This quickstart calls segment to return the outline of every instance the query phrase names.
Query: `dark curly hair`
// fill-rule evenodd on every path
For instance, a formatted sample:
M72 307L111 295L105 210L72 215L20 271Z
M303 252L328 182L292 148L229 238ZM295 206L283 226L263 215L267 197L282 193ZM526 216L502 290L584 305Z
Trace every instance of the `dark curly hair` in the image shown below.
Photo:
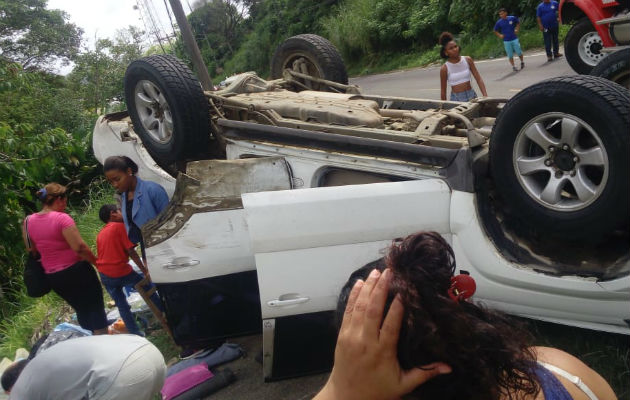
M439 37L438 42L439 45L441 46L440 53L441 58L445 59L449 58L448 57L445 52L446 47L448 43L455 40L453 35L449 32L442 32Z
M436 399L444 400L453 399L489 400L502 398L517 399L516 394L536 396L540 389L533 370L537 359L530 347L531 337L519 322L510 319L504 314L489 310L480 305L465 301L455 302L447 294L456 266L453 251L450 246L437 232L420 232L401 239L395 240L384 258L370 263L355 271L342 289L337 308L337 322L341 321L349 293L357 279L365 280L372 269L391 268L393 274L386 308L398 293L405 307L405 312L398 345L398 358L404 370L438 361L444 361L452 367L452 373L439 376L415 389L407 398Z

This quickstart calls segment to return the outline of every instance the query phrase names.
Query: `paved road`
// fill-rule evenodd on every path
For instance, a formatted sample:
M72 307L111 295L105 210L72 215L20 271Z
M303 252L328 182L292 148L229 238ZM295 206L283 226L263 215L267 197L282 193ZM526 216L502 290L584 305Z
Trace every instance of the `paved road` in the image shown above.
M476 61L477 67L486 85L490 97L511 97L519 91L537 82L551 77L571 75L576 74L569 66L564 57L555 61L547 62L546 53L538 51L524 53L525 69L513 72L506 57L496 59ZM350 83L361 86L364 93L395 96L434 99L440 99L440 87L439 72L440 64L436 66L399 71L383 74L366 76L350 79ZM475 89L480 96L479 91L475 84Z

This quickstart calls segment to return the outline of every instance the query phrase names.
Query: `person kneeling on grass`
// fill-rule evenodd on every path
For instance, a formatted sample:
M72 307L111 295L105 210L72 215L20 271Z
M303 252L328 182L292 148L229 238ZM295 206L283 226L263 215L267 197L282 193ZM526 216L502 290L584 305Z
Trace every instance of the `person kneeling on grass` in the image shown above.
M421 232L398 240L391 245L385 258L369 264L354 272L341 291L337 311L341 325L337 342L333 369L326 384L313 400L382 400L395 399L452 400L612 400L616 397L608 382L578 359L558 349L536 346L531 348L529 334L514 320L499 312L490 310L469 300L475 289L474 279L465 273L454 275L456 268L453 249L437 232Z
M106 224L97 235L97 260L96 264L103 285L114 301L129 333L143 336L132 314L123 290L124 286L134 286L144 278L134 271L129 263L129 256L136 263L146 276L150 276L147 269L136 252L134 244L128 239L121 212L115 204L105 204L99 211L99 218ZM162 302L156 292L150 297L159 309L163 310ZM150 289L150 285L144 289Z
M518 18L508 14L506 8L501 8L498 13L500 18L496 23L494 27L494 32L496 36L502 39L510 63L514 71L518 70L514 63L513 56L515 52L519 56L522 70L525 66L522 52L519 40L517 36L520 28L520 23Z
M46 400L50 399L79 400L89 399L94 400L151 400L159 393L165 380L166 368L163 356L157 348L144 338L133 335L103 335L75 338L59 343L43 351L31 360L21 360L9 366L2 376L1 385L11 400Z

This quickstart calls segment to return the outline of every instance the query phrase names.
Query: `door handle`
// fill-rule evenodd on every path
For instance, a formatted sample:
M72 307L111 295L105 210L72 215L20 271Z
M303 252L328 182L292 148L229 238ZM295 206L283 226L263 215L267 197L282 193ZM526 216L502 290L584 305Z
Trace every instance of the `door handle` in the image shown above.
M193 259L189 257L178 257L173 259L168 263L162 264L163 268L170 269L176 269L180 268L191 267L200 264L200 261L198 260Z
M308 297L296 297L298 298L294 298L283 300L277 299L271 300L267 302L267 305L273 307L278 307L294 305L304 303L310 300L310 298Z

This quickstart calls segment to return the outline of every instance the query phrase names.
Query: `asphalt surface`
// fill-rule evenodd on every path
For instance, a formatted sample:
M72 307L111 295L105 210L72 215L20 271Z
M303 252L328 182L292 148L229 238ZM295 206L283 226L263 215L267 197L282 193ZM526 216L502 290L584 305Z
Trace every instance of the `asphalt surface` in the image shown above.
M538 50L524 53L525 68L520 71L520 60L515 57L515 64L519 67L519 71L514 72L506 57L494 59L474 61L478 70L485 83L489 97L509 98L525 88L547 78L577 74L570 67L564 57L548 62L545 52ZM439 71L441 64L425 68L418 68L375 75L364 76L350 79L350 83L359 85L365 94L374 94L390 96L409 97L440 100L440 84ZM474 81L473 86L479 97L481 93Z
M327 380L328 373L267 383L263 381L262 365L256 360L256 355L262 352L262 335L232 338L230 342L240 344L247 354L242 358L220 367L232 369L236 377L236 381L206 398L210 400L230 400L234 399L247 400L300 400L312 398ZM548 63L545 53L538 51L525 53L525 68L516 72L512 70L506 58L476 61L477 67L485 82L490 97L511 97L528 86L550 77L571 75L575 74L563 58ZM439 65L423 68L419 68L382 74L351 78L350 83L362 86L363 93L432 99L440 99L439 80Z

